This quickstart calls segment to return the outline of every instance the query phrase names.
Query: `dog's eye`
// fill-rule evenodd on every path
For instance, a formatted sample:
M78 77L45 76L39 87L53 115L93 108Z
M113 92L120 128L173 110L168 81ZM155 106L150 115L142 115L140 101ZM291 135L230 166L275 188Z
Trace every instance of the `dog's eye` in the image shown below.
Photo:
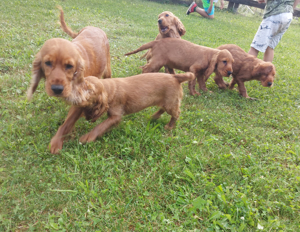
M168 15L170 14L166 14L166 17L170 16Z
M73 67L73 65L67 64L66 67L66 69L72 69Z
M45 64L50 67L52 66L52 63L50 61L46 61Z
M224 64L227 65L227 61L223 61Z

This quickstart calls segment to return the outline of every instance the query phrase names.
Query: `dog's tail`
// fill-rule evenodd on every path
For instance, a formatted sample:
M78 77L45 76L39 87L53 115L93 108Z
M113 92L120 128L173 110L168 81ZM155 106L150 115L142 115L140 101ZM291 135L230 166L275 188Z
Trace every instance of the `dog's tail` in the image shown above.
M74 39L75 38L77 37L78 33L73 32L72 29L67 26L65 22L63 9L62 8L61 6L57 6L57 7L60 11L60 21L61 27L63 30L65 32Z
M187 81L193 81L195 79L195 75L191 72L187 72L185 73L179 74L175 74L173 75L178 81L180 83Z
M153 41L152 41L143 45L139 48L131 52L125 54L125 56L131 55L139 52L153 47L157 42L157 40Z

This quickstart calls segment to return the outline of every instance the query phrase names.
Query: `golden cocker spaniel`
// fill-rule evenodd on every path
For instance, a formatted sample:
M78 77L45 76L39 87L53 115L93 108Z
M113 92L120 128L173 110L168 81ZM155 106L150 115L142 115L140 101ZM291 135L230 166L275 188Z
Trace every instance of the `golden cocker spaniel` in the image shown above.
M172 12L168 11L165 11L158 15L158 25L159 33L156 38L156 40L158 40L164 38L169 38L167 37L174 38L181 38L186 32L186 30L184 26L178 17L175 16Z
M65 89L72 89L65 96L58 95L58 97L62 97L69 103L73 105L64 123L59 128L55 136L51 139L50 146L51 153L57 153L62 149L64 138L72 129L76 121L83 115L89 120L96 121L103 113L107 112L108 118L98 125L91 131L80 138L80 142L84 143L93 141L98 137L102 136L106 132L113 126L118 124L121 120L122 116L138 112L150 106L158 106L160 109L151 117L156 120L165 112L171 115L171 119L165 127L167 129L172 129L176 121L179 117L180 111L180 105L183 94L181 83L185 81L191 81L196 77L191 73L179 74L149 73L123 78L99 79L92 76L81 78L77 81L73 80L69 80L64 84Z
M35 91L42 77L45 78L45 88L48 95L51 96L58 95L65 96L70 90L63 87L70 88L65 84L71 80L75 81L83 77L92 75L97 77L110 78L111 74L110 62L109 43L104 31L99 28L89 26L84 28L78 33L73 32L65 23L63 10L60 7L60 22L63 30L74 39L71 42L65 39L59 38L53 38L46 41L40 50L36 55L35 60L33 61L31 85L27 93L28 100L30 99Z

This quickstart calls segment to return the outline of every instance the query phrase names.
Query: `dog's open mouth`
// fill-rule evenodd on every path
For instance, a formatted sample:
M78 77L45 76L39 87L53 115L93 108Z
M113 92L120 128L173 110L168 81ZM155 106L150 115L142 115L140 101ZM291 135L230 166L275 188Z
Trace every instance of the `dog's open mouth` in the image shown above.
M169 28L167 27L160 26L160 29L163 34L165 32L168 31Z

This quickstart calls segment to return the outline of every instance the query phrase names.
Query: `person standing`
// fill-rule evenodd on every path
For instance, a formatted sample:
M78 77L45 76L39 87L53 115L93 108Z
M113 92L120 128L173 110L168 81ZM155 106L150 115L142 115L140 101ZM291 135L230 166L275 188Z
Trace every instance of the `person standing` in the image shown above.
M264 56L263 60L266 61L272 62L274 57L274 50L276 46L277 46L283 35L289 27L291 22L293 18L293 11L296 7L299 4L300 0L258 0L258 3L266 3L264 11L263 19L261 23L251 44L251 47L248 53L257 57L259 52L263 52Z

